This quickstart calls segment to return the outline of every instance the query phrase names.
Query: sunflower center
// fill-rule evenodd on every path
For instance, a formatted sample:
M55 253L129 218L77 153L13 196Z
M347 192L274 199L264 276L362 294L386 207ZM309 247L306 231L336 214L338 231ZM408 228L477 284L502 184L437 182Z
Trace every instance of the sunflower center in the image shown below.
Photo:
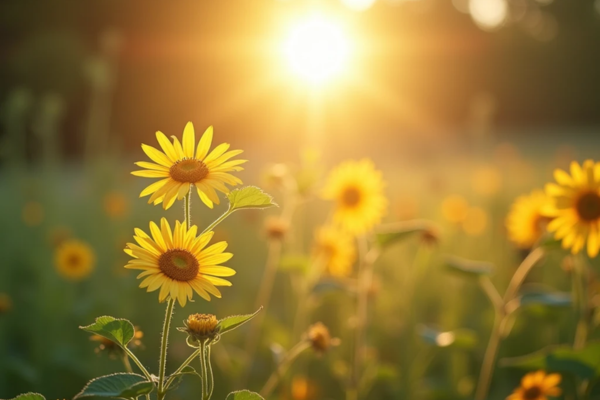
M584 194L577 200L576 204L576 208L577 212L581 218L586 221L592 221L596 220L600 218L600 196L595 192L589 192Z
M67 261L67 265L71 268L78 268L81 263L81 257L77 254L72 254L68 256Z
M343 191L341 196L341 200L344 205L348 207L354 207L358 205L361 199L361 194L359 190L355 187L348 187Z
M189 251L178 249L172 249L162 254L159 258L158 262L160 270L171 279L184 282L192 280L197 277L199 269L199 264L196 258Z
M195 159L185 159L176 163L170 168L169 173L172 179L178 182L187 183L195 183L205 178L209 172L208 167L202 161Z
M538 399L542 394L541 388L538 386L532 386L524 391L523 394L523 398L525 399L529 399L533 400L534 399Z

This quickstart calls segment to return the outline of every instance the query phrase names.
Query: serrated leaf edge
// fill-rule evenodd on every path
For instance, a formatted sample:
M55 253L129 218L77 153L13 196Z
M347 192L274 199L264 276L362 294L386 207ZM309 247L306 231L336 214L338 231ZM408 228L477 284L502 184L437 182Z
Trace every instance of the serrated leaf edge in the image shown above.
M73 397L73 400L83 397L92 397L87 395L83 396L82 395L89 386L94 382L100 379L101 379L114 376L126 375L130 375L137 376L144 379L145 381L146 382L151 382L154 386L154 382L148 381L147 381L145 377L141 375L133 373L116 373L107 375L95 378L87 382L87 383L81 391ZM144 381L140 381L142 382L137 382L136 385L139 383L143 383Z

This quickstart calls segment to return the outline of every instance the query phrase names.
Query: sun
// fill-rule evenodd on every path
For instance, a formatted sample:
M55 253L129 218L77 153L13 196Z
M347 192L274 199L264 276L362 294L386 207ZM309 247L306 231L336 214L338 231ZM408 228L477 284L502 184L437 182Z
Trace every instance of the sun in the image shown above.
M350 53L350 43L345 33L340 25L321 16L313 16L294 26L284 44L284 52L291 69L297 74L308 81L314 83L322 83L340 74L347 66Z

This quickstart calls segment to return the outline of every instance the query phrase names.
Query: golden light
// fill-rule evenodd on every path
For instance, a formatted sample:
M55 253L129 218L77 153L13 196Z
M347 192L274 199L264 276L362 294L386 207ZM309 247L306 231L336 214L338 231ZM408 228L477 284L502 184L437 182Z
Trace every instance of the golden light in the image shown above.
M347 67L350 53L350 44L348 39L341 27L333 21L328 20L320 16L315 16L300 23L292 29L284 45L284 52L291 69L300 76L313 83L321 83L338 75Z

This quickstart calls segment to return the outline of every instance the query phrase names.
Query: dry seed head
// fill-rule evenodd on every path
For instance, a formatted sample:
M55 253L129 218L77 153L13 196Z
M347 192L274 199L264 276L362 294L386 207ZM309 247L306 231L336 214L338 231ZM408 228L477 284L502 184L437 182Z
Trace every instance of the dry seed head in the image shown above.
M325 325L320 322L317 322L309 327L308 334L308 339L310 342L313 349L319 353L323 353L327 351L331 346L335 346L339 344L339 339L332 338L328 329Z

